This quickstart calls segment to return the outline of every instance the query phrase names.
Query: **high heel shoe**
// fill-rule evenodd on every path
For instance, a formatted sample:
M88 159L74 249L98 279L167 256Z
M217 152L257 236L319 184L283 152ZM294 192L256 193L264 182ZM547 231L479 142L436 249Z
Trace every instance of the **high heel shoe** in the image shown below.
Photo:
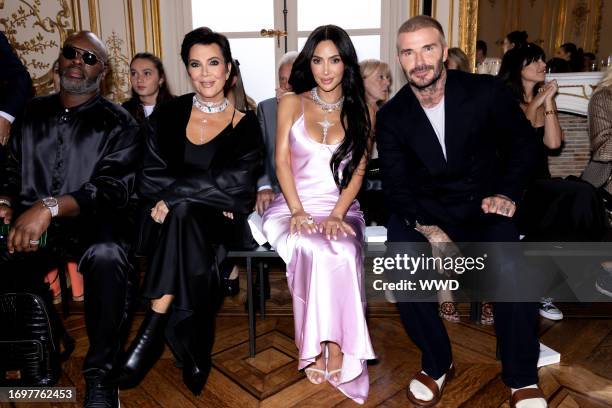
M137 335L128 349L123 363L117 371L109 376L105 381L106 384L117 384L121 389L132 388L138 385L162 354L164 347L164 338L163 334L168 318L168 314L158 313L149 309L141 325Z

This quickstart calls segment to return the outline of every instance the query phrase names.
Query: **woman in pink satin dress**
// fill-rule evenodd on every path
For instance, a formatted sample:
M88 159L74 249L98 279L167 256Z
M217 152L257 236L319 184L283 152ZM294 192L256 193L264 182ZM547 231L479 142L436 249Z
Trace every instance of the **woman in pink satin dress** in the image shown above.
M282 191L263 215L263 227L266 237L286 263L288 284L292 295L295 326L295 341L299 351L299 369L303 369L311 383L321 384L327 381L357 403L365 403L369 388L367 360L375 358L365 318L366 305L363 278L363 240L365 224L356 197L362 182L369 148L373 117L367 106L356 53L347 33L338 26L320 26L312 32L293 66L290 82L295 93L283 97L279 102L275 158L277 175Z

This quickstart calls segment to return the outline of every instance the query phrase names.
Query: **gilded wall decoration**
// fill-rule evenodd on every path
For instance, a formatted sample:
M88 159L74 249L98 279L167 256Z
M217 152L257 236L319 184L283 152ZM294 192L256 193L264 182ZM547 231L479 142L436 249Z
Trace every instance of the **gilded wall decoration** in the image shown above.
M459 46L466 54L470 62L471 69L475 69L476 44L478 33L478 0L460 0L459 7Z
M106 96L111 99L118 102L124 101L129 98L129 76L130 70L129 65L131 58L122 53L122 49L125 41L120 38L114 30L112 33L105 41L108 54L108 71L103 86L103 91Z
M52 78L51 67L58 54L58 49L68 34L74 30L71 10L66 0L45 1L44 6L41 0L20 0L7 3L4 1L0 3L0 9L5 17L0 18L0 28L6 35L11 45L29 71L38 94L48 92L52 85Z
M590 10L587 5L586 1L582 0L575 5L572 11L573 22L572 29L572 34L577 38L584 29L585 21L586 23L586 18L590 12Z

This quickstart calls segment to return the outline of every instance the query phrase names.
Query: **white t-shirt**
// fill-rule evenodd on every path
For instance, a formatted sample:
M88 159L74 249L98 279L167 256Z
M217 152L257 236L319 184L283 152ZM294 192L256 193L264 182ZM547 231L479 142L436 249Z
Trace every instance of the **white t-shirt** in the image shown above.
M153 111L155 107L155 105L142 105L143 107L144 112L145 116L146 117L150 116Z
M442 149L445 159L446 159L445 132L445 113L444 98L437 105L432 108L423 108L435 132Z

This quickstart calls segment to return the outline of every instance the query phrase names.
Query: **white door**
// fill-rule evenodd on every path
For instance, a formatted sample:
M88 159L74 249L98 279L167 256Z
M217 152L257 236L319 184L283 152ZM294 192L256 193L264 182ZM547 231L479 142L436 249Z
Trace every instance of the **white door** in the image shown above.
M382 26L383 7L390 2L382 0L227 0L220 1L192 0L192 17L193 27L206 26L227 36L230 42L233 57L239 61L246 93L258 102L273 96L277 81L276 63L287 50L301 50L310 32L318 26L326 24L335 24L346 30L354 43L359 59L388 57L389 53L384 51L386 40ZM262 36L262 30L269 30L269 34L275 33L280 35L269 37Z

